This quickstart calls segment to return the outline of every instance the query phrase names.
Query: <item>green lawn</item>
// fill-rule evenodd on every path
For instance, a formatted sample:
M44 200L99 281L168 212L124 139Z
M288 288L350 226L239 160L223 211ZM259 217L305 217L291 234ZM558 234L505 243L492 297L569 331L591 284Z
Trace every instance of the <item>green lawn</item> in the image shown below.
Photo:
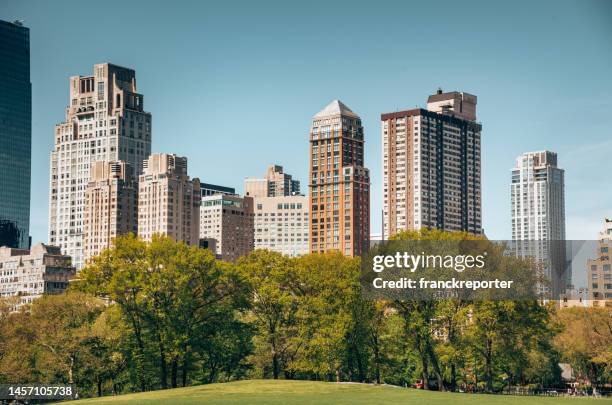
M594 401L586 398L576 398L526 397L429 392L421 390L397 388L388 386L377 386L362 384L343 384L301 381L271 380L251 380L219 384L215 384L111 397L88 399L70 402L70 404L120 405L161 404L185 405L200 404L283 404L300 405L339 404L359 405L364 404L456 405L469 404L495 405L516 404L559 404L566 405L590 403ZM595 403L612 403L612 400L596 400Z

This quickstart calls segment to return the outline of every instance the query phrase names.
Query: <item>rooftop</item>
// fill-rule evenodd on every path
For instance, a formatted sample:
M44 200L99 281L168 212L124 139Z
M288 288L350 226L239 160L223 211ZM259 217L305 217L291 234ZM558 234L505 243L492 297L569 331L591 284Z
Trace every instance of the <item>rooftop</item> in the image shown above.
M359 116L355 113L343 103L339 100L335 99L330 103L323 109L316 114L313 118L320 118L339 115L347 116L355 118L359 118Z

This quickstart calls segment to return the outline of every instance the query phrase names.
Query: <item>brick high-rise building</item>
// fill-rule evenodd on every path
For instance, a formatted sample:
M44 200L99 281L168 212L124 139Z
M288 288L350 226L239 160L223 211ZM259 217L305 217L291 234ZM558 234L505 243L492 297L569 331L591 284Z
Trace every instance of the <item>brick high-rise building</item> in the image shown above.
M313 117L310 133L310 169L309 196L310 224L309 228L310 252L339 251L348 256L357 256L369 249L369 227L370 185L369 170L364 167L364 133L360 117L338 100L334 100Z
M137 234L138 216L138 186L132 167L124 162L119 161L113 162L99 161L92 164L90 180L85 193L84 236L84 257L85 261L98 254L103 250L110 247L113 239L118 236L130 233Z
M61 247L63 253L71 256L78 270L83 264L83 243L85 192L90 179L91 166L98 161L124 161L134 168L136 175L141 173L144 161L151 153L151 114L144 111L143 95L137 92L135 70L105 63L95 65L91 76L71 76L69 90L70 98L65 121L55 126L55 142L50 161L50 200L49 243Z
M144 173L140 176L138 200L138 235L145 240L150 241L155 233L166 235L177 241L182 241L189 245L199 246L199 222L201 195L199 179L190 180L187 170L187 158L177 156L173 154L153 154L144 163Z
M476 122L476 96L460 92L443 93L441 90L428 98L427 109L418 108L381 115L382 131L383 177L383 226L384 238L405 230L417 230L423 228L435 228L450 231L465 231L476 234L482 234L481 206L481 125Z
M294 180L290 174L284 173L282 165L270 165L267 170L264 178L247 178L244 182L245 196L256 197L269 197L288 196L300 193L300 183L298 180Z
M0 246L25 249L29 248L30 195L31 180L31 100L29 29L19 21L9 22L0 20Z

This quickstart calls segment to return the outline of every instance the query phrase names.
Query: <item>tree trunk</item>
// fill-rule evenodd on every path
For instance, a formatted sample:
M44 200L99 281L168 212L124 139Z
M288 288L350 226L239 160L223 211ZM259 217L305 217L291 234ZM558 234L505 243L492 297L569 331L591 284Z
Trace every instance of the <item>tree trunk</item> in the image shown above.
M426 344L426 350L429 358L431 362L434 373L436 377L439 391L445 391L444 381L442 376L437 357L429 340Z
M190 353L186 352L183 357L182 368L182 377L181 375L182 383L182 387L185 387L187 383L188 365L189 354Z
M178 364L178 357L176 356L172 359L171 372L171 382L172 388L177 388Z
M98 376L97 381L97 391L98 397L102 397L102 382L100 378Z
M161 337L158 332L157 338L159 347L160 365L160 381L162 389L168 389L167 380L167 363L165 357L165 351L163 343Z
M420 353L421 364L422 368L422 375L423 389L428 390L429 390L429 376L428 363L427 358L424 353Z
M381 384L380 362L380 355L379 351L378 346L375 346L375 353L374 351L375 357L375 374L376 382L377 384Z
M137 356L137 365L136 370L137 376L140 386L142 392L146 391L146 384L143 370L144 368L142 363L144 356L144 345L141 333L140 325L136 317L135 311L133 312L128 309L128 315L131 321L139 352ZM136 293L132 292L133 299L135 300L135 294Z
M356 349L355 351L357 359L357 365L359 374L358 378L360 383L361 382L365 382L365 372L363 362L361 357L361 353Z
M492 384L493 375L492 377L492 342L488 339L486 343L485 366L486 392L492 392L493 389Z
M278 354L276 350L276 346L274 340L272 343L272 363L273 379L278 379L280 374L280 364Z
M69 384L73 384L74 383L73 378L74 358L74 356L70 356L70 363L68 371L68 380Z

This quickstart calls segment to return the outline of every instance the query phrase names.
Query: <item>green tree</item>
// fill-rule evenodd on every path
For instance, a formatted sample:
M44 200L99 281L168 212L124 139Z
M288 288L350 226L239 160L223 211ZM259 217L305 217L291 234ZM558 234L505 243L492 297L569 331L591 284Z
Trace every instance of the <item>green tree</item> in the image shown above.
M24 307L19 312L12 312L19 300L18 296L0 299L0 383L18 382L27 381L43 381L41 370L37 370L36 365L36 351L34 345L34 341L36 337L34 324L31 323L31 317Z
M133 348L132 362L140 389L144 390L152 384L149 368L157 369L157 380L161 388L174 387L187 384L189 371L194 369L193 361L199 357L193 348L209 347L203 341L218 336L218 329L239 321L236 316L250 305L245 283L231 264L217 261L210 251L176 242L168 237L155 235L149 244L131 235L117 238L112 247L94 259L81 273L80 281L75 284L75 288L106 297L118 306L123 319L128 328Z
M302 347L299 342L295 342L292 338L296 333L296 315L298 304L297 297L291 287L295 282L296 274L294 261L278 253L265 250L255 250L238 261L237 266L240 273L247 282L249 290L253 300L250 312L250 319L257 328L261 350L263 356L269 359L269 366L273 379L278 379L282 371L288 371L287 367L288 359L293 358Z
M364 336L359 330L362 326L360 322L356 322L353 310L359 306L359 285L360 263L358 258L348 258L337 252L306 255L298 258L298 281L292 284L299 297L299 307L296 315L298 332L294 340L296 345L302 347L301 357L292 363L296 369L311 372L318 376L324 376L328 379L341 380L343 368L347 368L347 362L349 358L355 363L358 379L365 379L367 372L366 356L361 351L366 349L362 337Z
M445 391L445 385L437 348L439 343L434 337L436 325L432 324L438 316L440 301L435 300L403 299L394 300L393 305L404 320L407 334L411 338L412 346L418 355L424 388L428 390L430 372L434 375L439 389ZM461 241L466 240L479 241L487 241L484 237L462 232L447 232L435 229L424 229L417 231L404 231L389 238L395 241L425 241L429 242L440 241ZM444 251L444 255L453 253ZM455 243L449 245L456 248ZM455 372L451 372L453 380Z
M53 370L60 374L61 381L72 384L77 383L76 378L80 370L84 369L86 365L84 360L87 356L87 347L86 343L92 336L92 325L103 310L104 306L102 301L92 296L77 292L55 295L46 295L34 301L31 307L30 323L35 327L34 340L33 344L41 350L37 359L37 366L49 370Z

